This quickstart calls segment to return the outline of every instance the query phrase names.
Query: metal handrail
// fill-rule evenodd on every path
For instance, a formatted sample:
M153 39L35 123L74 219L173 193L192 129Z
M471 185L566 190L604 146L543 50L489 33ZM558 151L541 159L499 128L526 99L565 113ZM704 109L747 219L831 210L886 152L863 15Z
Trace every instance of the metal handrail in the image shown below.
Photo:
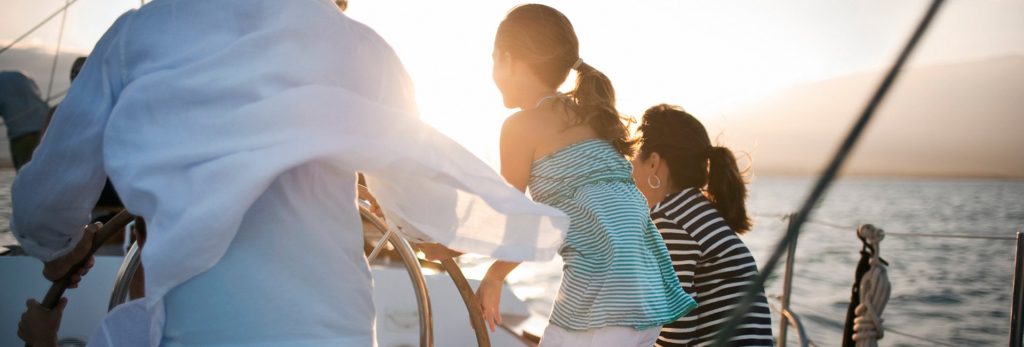
M779 311L784 321L788 323L797 331L799 343L801 347L809 347L809 340L805 328L797 314L788 309L783 309ZM785 336L778 341L780 346L786 345Z
M360 215L372 224L387 237L382 238L375 249L379 249L385 243L390 243L399 254L409 275L415 291L420 319L420 347L433 347L433 323L430 299L428 289L423 276L419 261L409 242L396 233L391 231L386 222L376 215L365 205L359 204Z
M489 336L483 318L480 306L476 304L476 298L475 294L458 265L457 265L453 259L449 258L441 261L442 266L454 283L460 294L465 304L470 316L470 322L475 334L477 341L479 347L490 347Z
M1021 316L1024 312L1024 232L1018 232L1016 236L1016 248L1014 272L1014 279L1012 287L1012 302L1010 322L1010 331L1009 346L1014 347L1021 347L1024 339L1024 321Z
M130 289L130 285L138 269L141 262L141 251L137 242L133 242L130 248L120 266L115 277L114 285L112 291L108 306L108 312L112 310L117 306L124 303L128 300Z
M780 311L783 313L789 312L795 261L795 254L797 245L797 241L795 238L789 245L787 251L787 257L785 265L783 284L783 294L781 300L782 307ZM779 323L780 325L778 347L784 347L787 345L788 326L785 319ZM793 222L792 215L787 215L786 218L791 225Z

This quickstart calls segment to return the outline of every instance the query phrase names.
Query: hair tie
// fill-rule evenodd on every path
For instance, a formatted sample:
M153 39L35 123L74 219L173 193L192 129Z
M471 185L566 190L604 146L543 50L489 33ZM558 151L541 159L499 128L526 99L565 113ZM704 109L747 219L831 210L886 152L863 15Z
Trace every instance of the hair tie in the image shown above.
M583 63L582 59L580 58L578 58L572 66L571 68L574 70L578 70L578 69Z

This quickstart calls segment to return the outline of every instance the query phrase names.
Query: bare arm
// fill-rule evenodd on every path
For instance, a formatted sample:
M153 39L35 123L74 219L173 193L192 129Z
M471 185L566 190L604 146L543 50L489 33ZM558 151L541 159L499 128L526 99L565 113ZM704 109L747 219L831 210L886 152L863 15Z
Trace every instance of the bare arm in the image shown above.
M512 116L504 123L501 134L500 145L501 175L514 187L525 193L530 176L534 151L534 143L530 137L530 132L520 114ZM489 268L477 291L477 299L480 304L484 319L493 331L501 324L500 305L501 290L506 276L521 263L516 262L496 261Z
M525 193L529 181L535 147L535 142L522 116L518 114L510 117L503 125L500 140L501 175L514 187Z
M503 125L500 140L501 175L514 187L525 193L529 181L535 147L535 143L531 137L531 133L524 119L520 113L510 117ZM497 261L488 270L485 280L496 280L500 283L520 263Z
M503 125L500 140L501 175L515 188L525 193L529 181L535 147L531 134L525 121L520 113L509 117ZM491 280L499 283L503 282L506 276L520 264L518 263L501 261L497 261L490 267L484 280Z

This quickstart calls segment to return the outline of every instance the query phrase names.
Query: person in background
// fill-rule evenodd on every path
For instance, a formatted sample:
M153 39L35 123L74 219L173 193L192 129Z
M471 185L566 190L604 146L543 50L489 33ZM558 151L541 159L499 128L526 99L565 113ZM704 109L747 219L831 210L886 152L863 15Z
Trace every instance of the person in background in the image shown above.
M0 114L7 129L7 135L10 146L10 152L15 170L19 170L30 160L35 149L40 142L41 136L48 110L46 103L41 97L37 84L30 78L19 71L1 71L0 76Z
M76 58L71 67L70 72L70 81L74 81L80 72L86 61L87 57L85 56L81 56Z
M86 61L87 57L81 56L76 58L72 65L70 69L70 82L73 83L77 76L80 72ZM45 130L48 126L59 104L57 104L50 108L47 114L41 134L45 134Z
M752 283L758 272L755 260L738 236L750 230L751 223L746 213L746 185L733 154L728 148L712 145L704 127L697 119L678 107L662 104L647 109L639 127L639 151L632 161L634 180L646 198L651 209L651 216L667 244L677 276L684 290L701 304L691 314L662 327L657 346L690 346L710 344L740 301L748 285ZM750 310L746 312L740 326L729 342L729 346L772 346L773 340L768 303L762 289Z
M534 200L558 208L571 217L571 225L564 244L559 251L564 261L563 276L548 325L540 342L541 346L625 346L648 347L654 343L662 326L689 312L696 304L680 287L663 241L649 216L643 197L632 182L630 164L624 157L632 151L626 124L615 108L614 90L607 76L580 60L577 38L572 25L562 13L548 6L529 4L513 8L498 27L493 52L493 79L501 93L506 107L520 110L505 121L500 137L501 173L513 186L524 192L528 189ZM484 318L492 329L501 322L499 307L502 284L507 274L519 264L497 260L488 270L477 291ZM566 95L556 92L572 70L576 71L576 87Z

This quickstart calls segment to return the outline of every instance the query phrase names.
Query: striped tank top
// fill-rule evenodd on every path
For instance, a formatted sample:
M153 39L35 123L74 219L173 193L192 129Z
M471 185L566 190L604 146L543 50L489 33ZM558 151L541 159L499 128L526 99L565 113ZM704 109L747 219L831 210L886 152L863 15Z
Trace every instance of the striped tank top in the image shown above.
M571 218L570 228L560 252L564 262L562 281L549 322L572 332L608 326L626 326L641 330L670 323L694 309L697 303L682 290L672 266L668 251L661 236L650 218L646 201L633 183L630 164L608 143L599 139L590 139L565 147L534 162L528 187L534 200L560 209Z

